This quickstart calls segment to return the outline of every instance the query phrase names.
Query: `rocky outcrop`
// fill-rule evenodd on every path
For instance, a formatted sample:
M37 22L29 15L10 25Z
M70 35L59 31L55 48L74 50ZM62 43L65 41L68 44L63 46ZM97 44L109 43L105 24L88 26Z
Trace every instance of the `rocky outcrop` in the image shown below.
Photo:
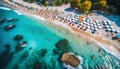
M57 47L57 48L64 52L67 52L71 50L71 46L70 48L68 40L64 39L59 41L54 45Z
M64 53L62 56L61 61L65 63L74 67L77 67L80 63L79 57L78 59L75 55L73 55L68 53Z
M5 20L5 18L1 18L0 20L0 24L2 24Z
M18 36L17 34L14 38L15 41L22 40L23 38L23 36L18 34Z

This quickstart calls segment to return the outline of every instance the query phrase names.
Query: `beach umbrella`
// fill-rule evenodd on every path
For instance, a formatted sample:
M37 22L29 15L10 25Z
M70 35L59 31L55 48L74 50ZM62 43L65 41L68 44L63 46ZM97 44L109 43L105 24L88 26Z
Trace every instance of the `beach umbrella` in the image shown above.
M106 23L106 21L103 21L103 23Z
M100 26L100 23L97 23L97 26Z
M91 30L95 29L93 28L95 27L90 27Z
M95 25L93 26L96 28L99 26Z
M91 21L93 21L93 19L88 19Z
M110 32L115 32L116 30L115 29L111 29Z
M105 22L104 25L107 25L109 23Z
M96 25L95 21L94 23L93 21L93 25Z
M98 29L99 28L95 28L93 29L97 31Z
M105 31L110 32L112 30L109 28Z
M113 23L110 22L107 24L111 25Z
M105 25L106 28L109 28L109 25Z
M91 26L87 26L85 27L89 29L90 27Z
M99 21L98 20L94 21L98 23Z
M91 27L93 27L93 24L90 24Z
M97 27L100 29L103 27L99 26Z
M111 29L113 29L113 26L110 26Z
M119 33L118 29L117 31L116 29L116 33Z
M111 21L107 21L107 23L111 23Z

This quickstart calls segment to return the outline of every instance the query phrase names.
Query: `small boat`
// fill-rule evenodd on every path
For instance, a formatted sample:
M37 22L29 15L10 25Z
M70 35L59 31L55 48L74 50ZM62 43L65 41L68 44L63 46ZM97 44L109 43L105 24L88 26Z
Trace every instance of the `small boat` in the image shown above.
M10 18L7 20L7 22L11 22L15 20L14 18Z
M0 20L0 24L2 24L5 20L5 18L1 18Z
M14 28L16 25L15 24L12 24L5 26L4 30L5 28L5 31L7 31Z

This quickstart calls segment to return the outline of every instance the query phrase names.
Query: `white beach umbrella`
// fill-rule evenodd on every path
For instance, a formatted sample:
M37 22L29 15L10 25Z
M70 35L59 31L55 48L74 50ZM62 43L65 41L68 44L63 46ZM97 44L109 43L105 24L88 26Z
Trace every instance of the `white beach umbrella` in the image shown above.
M97 31L99 29L97 28L93 28Z
M110 22L107 24L112 25L112 23Z
M87 18L83 18L83 21L87 20L85 19Z
M109 28L106 30L109 32L112 30Z
M116 30L115 29L111 29L111 32L115 32Z
M93 25L96 25L95 21L94 23L93 21Z
M106 23L105 19L103 22L104 23Z
M89 22L89 20L86 20L86 22Z
M100 23L97 23L97 26L100 26Z
M90 27L91 30L95 29L93 28L95 27Z
M97 27L100 29L103 27L99 26Z
M109 23L105 22L104 25L107 25Z
M111 21L107 21L107 23L111 23Z
M110 26L111 29L113 29L113 26Z
M118 30L115 32L120 33L120 31Z
M91 27L89 26L85 26L89 29Z
M106 29L107 28L111 27L109 25L105 25Z
M95 25L93 26L96 28L99 26Z
M98 23L99 21L98 20L94 21Z
M93 27L93 24L90 24L91 27Z

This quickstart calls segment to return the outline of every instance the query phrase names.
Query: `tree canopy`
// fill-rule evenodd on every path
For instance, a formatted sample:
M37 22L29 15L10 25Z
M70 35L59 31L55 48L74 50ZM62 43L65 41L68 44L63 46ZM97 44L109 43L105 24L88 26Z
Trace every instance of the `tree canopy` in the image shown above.
M76 8L81 1L79 0L72 0L70 3L70 7L72 8Z

